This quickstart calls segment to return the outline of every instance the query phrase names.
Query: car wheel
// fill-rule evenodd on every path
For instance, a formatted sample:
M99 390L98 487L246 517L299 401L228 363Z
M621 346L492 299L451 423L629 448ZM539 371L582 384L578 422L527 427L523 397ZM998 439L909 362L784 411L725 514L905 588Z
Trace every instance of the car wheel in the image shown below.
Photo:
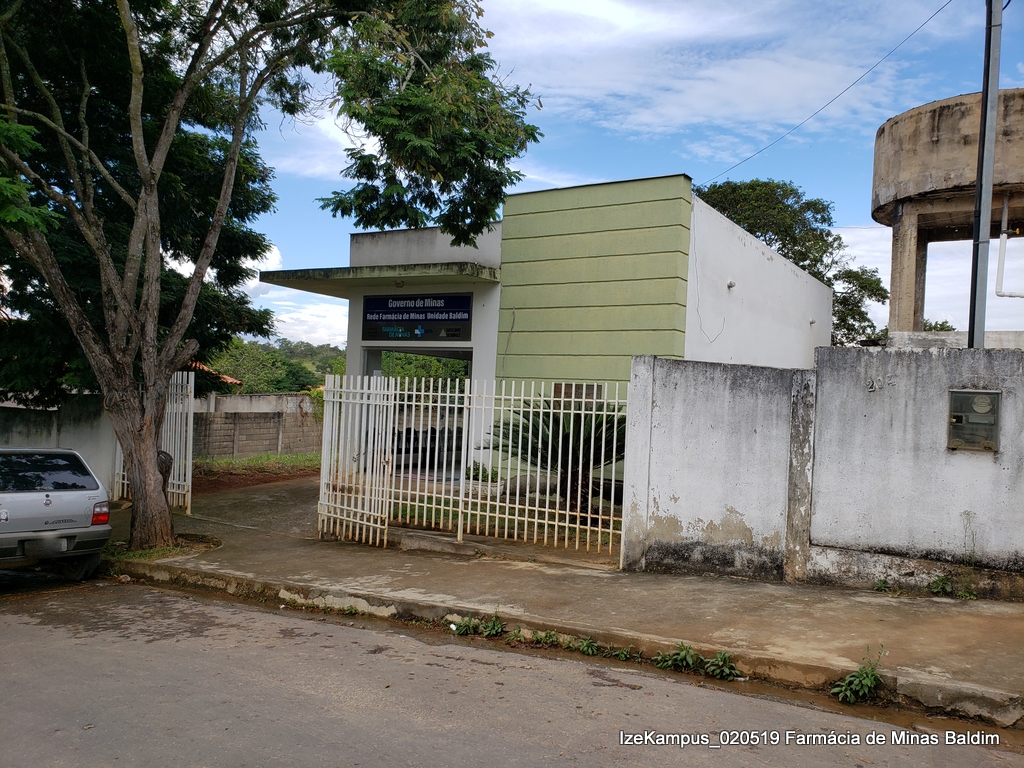
M54 564L54 571L63 578L72 581L83 581L92 577L98 569L101 557L99 553L64 559Z

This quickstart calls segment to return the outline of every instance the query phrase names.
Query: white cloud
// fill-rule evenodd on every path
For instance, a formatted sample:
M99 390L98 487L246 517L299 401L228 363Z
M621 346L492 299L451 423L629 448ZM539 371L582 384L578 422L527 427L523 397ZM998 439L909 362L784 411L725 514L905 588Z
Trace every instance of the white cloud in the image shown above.
M488 5L484 22L496 32L492 45L496 57L518 82L531 83L549 111L628 132L676 132L688 126L711 125L746 133L798 123L850 84L934 11L932 3L910 0L895 10L891 4L878 1L861 3L742 0L727 4L691 1L624 0L496 0ZM899 54L879 68L814 121L816 126L849 129L852 121L870 132L900 104L907 103L918 82L895 78L901 67ZM952 7L935 18L908 44L965 34L964 13Z
M374 139L369 141L358 125L346 127L331 114L320 116L308 124L283 119L278 126L269 128L260 137L268 162L277 172L302 177L338 181L342 170L352 163L345 151L358 146L376 152L380 144Z
M268 294L273 287L268 284L259 282L258 270L278 270L283 269L283 260L280 250L272 244L265 257L260 262L247 259L243 262L246 266L257 270L257 274L249 280L242 286L242 290L252 299Z
M537 163L527 158L519 163L518 169L525 175L525 179L509 192L515 193L554 188L561 188L600 183L608 180L607 178L549 167Z
M847 253L853 260L853 266L877 269L884 285L888 287L890 282L892 241L890 228L876 225L839 227L833 230L842 237L847 247ZM879 329L888 326L888 306L872 302L868 304L869 316Z
M926 274L925 299L925 316L932 321L947 320L960 330L968 329L972 247L969 241L929 244ZM876 226L862 227L842 227L835 229L843 238L857 265L877 268L884 283L889 286L891 263L891 228ZM998 242L993 240L990 247L989 282L985 328L989 330L1024 330L1024 299L1004 298L995 296ZM1024 293L1024 239L1014 239L1008 244L1003 291ZM872 320L880 327L888 324L888 307L872 306L870 313Z
M261 305L274 310L276 331L277 335L296 341L307 341L314 344L322 344L326 343L342 347L346 347L348 326L348 302L340 299L333 300L325 297L316 296L305 302L298 301L284 302L261 300Z

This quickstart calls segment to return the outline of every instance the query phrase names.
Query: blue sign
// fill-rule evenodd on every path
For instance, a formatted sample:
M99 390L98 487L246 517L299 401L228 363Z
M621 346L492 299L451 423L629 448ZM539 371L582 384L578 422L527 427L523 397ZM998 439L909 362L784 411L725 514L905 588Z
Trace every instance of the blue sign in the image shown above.
M362 340L367 341L405 341L427 343L440 343L471 340L473 294L442 295L366 296L363 301L363 319Z

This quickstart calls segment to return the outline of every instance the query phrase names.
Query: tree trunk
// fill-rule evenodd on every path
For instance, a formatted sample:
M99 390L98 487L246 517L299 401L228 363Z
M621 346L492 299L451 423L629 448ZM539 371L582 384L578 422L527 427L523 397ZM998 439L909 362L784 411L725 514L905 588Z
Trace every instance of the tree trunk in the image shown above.
M161 398L150 392L149 396L124 396L106 399L116 434L121 444L132 497L132 513L129 544L130 549L143 549L173 545L175 540L170 508L165 494L158 456L160 431L166 397Z
M563 486L567 489L566 494L567 508L570 513L578 515L581 511L589 506L591 479L592 473L591 468L573 465L567 470L563 470L562 477Z

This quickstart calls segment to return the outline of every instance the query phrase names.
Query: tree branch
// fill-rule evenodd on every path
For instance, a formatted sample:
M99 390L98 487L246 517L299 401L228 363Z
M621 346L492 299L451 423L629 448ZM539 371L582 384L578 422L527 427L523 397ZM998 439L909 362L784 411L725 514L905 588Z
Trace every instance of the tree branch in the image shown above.
M131 129L133 151L144 189L155 184L144 140L142 109L144 78L144 70L138 29L131 12L129 0L116 0L125 35L131 69L131 88L128 113Z
M83 197L82 182L74 155L66 139L67 133L64 129L63 116L55 98L38 72L27 52L8 36L9 43L21 60L38 91L46 103L50 106L52 122L59 126L58 137L58 142L65 161L65 166L67 170L76 194L79 198Z
M137 203L134 197L123 188L113 177L100 158L84 143L42 114L22 108L9 105L5 107L9 112L31 118L49 128L65 139L85 156L88 160L100 173L104 179L118 195L134 211ZM83 135L88 136L88 126L83 121Z
M39 272L45 280L80 345L101 382L106 377L110 380L118 375L111 363L110 352L86 316L77 299L65 280L61 270L43 234L37 230L24 234L4 229L5 235L19 256Z
M189 360L194 351L185 358L185 352L189 345L179 349L194 312L205 275L213 258L232 196L239 156L250 112L256 99L267 81L288 59L290 54L279 52L278 56L258 73L246 93L244 89L244 76L240 77L240 101L232 133L232 139L225 161L225 168L217 206L190 279L176 319L166 337L161 353L161 358L173 371ZM240 75L247 71L247 65L243 64Z
M132 313L132 305L125 301L121 281L111 258L101 229L95 230L70 198L58 191L44 180L18 155L6 147L0 145L0 155L7 163L28 180L47 197L66 211L96 257L99 265L101 281L104 292L110 292L119 304L127 322L137 330L137 320Z

